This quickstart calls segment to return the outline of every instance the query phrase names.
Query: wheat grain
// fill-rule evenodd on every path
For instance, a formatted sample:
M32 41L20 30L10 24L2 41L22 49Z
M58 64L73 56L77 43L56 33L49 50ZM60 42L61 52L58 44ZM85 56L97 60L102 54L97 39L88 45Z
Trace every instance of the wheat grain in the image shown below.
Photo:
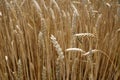
M99 14L99 15L96 22L95 27L98 27L101 19L102 18L102 14Z
M45 19L43 18L41 18L41 31L43 34L44 35L45 35L47 30L45 29L47 29L47 25Z
M64 10L62 10L63 17L66 18L67 16Z
M72 7L76 16L80 16L79 15L77 8L73 5L75 4L71 3L71 7Z
M55 22L55 16L54 12L52 8L50 8L50 13L52 17L52 18Z
M0 16L2 16L2 12L0 10Z
M20 59L19 58L18 62L17 66L18 64L18 69L17 80L23 80L23 74L22 63Z
M23 0L20 5L21 8L25 3L26 0Z
M45 10L48 11L48 7L46 5L44 0L41 0L42 5L43 5Z
M47 75L46 70L47 72L46 67L43 66L42 75L42 80L47 80Z
M5 60L8 61L8 56L5 56Z
M75 4L80 4L82 2L78 1L71 1Z
M33 3L35 8L36 8L37 11L41 18L42 16L42 11L37 1L36 0L32 0Z
M116 30L118 31L116 32L120 32L120 28Z
M42 11L37 1L36 0L32 0L32 2L33 2L36 9L40 12L42 12Z
M60 9L56 1L54 0L52 0L53 3L59 12L60 13L61 13Z
M63 59L64 57L62 50L60 46L56 40L56 39L52 34L51 37L50 37L54 47L55 47L60 59Z
M56 80L60 80L60 60L61 59L57 58L56 65Z
M75 10L73 14L72 25L72 33L75 34L76 30L76 22L77 20L76 19L77 17L76 14Z
M38 41L39 45L38 43L39 47L40 47L41 44L43 48L45 48L44 35L42 32L39 32L38 37Z
M92 53L100 52L100 50L94 49L95 50L91 50L87 52L84 54L83 53L84 56L94 54Z
M95 37L95 35L91 33L77 33L79 34L74 34L75 37Z
M68 51L79 51L83 53L85 53L85 51L79 48L69 48L65 50Z
M108 3L105 4L110 8L112 6Z

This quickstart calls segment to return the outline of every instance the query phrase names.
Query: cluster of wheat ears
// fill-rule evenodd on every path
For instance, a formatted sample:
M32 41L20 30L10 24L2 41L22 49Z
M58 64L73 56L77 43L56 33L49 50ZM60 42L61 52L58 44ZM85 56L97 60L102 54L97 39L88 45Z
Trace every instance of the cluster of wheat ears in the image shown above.
M0 80L120 80L120 3L116 0L0 0Z

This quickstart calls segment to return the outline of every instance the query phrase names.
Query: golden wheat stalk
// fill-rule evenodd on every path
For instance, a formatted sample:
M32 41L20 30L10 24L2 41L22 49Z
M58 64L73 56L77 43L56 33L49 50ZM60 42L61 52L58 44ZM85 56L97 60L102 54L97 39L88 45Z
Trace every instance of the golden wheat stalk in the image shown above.
M47 72L46 67L43 66L42 73L42 80L47 80Z
M72 3L76 4L80 4L82 2L78 1L72 1Z
M61 59L57 58L56 65L56 80L60 80L60 75L61 77L60 72L60 63L61 65L60 60Z
M42 5L43 5L45 10L46 10L47 12L48 8L46 5L44 0L41 0Z
M50 8L50 13L52 17L52 18L55 22L55 14L52 8Z
M45 35L47 30L47 26L46 22L44 18L41 18L41 31L43 34L44 35Z
M55 0L52 0L53 3L57 9L59 13L61 13L61 9L60 8Z
M120 32L120 28L116 30L118 31L116 32Z
M52 35L50 36L52 37L50 37L54 47L55 47L57 52L60 59L63 59L64 57L63 52L55 37Z
M42 16L42 10L37 1L36 0L32 0L32 2L34 6L35 7L37 12L40 16L41 18Z
M84 56L93 54L94 53L99 52L101 50L93 49L95 50L91 50L87 52L84 54L83 53Z
M79 34L74 34L75 37L95 37L95 35L91 33L77 33Z
M67 53L69 51L78 51L84 53L85 53L85 51L79 48L70 48L66 49Z
M18 65L18 69L17 80L23 80L23 72L22 63L20 59L19 58L17 65Z
M77 9L73 3L71 3L71 7L72 7L76 15L79 16L79 14Z
M0 18L2 16L2 12L0 10Z
M95 27L98 27L100 23L102 16L102 14L99 14L96 22Z

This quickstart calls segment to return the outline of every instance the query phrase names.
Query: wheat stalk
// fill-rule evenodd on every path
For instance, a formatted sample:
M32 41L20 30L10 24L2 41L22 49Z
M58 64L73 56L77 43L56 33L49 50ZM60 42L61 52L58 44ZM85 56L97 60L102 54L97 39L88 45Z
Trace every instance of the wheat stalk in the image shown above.
M60 46L56 40L56 39L52 34L51 37L50 37L54 47L55 47L57 52L60 59L63 59L64 57L62 50Z
M0 18L2 16L2 12L0 10Z
M53 3L59 12L60 14L61 12L61 10L58 5L56 1L54 0L52 0Z
M85 55L90 55L97 52L102 52L100 50L94 49L95 50L91 50L87 52L84 54L82 55L87 56Z
M18 68L17 80L23 80L23 72L22 63L20 59L19 59L17 64Z
M42 10L37 1L36 0L32 0L32 4L33 3L35 8L36 8L37 11L41 18L42 16Z
M52 18L55 22L55 16L54 12L52 8L50 8L50 13L52 17Z
M85 51L79 48L70 48L66 49L67 53L69 51L78 51L84 53L85 53Z
M79 15L77 8L73 5L75 4L71 3L71 7L73 8L74 12L78 17Z
M46 70L47 72L46 67L43 66L42 75L42 80L47 80L47 75Z
M94 38L96 36L94 34L90 33L77 33L79 34L74 34L75 37L90 37Z

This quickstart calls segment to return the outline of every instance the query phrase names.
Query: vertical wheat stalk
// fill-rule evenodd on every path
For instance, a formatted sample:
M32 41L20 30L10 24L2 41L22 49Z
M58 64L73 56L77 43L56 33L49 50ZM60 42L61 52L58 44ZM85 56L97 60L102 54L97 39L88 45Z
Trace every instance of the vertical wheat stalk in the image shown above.
M18 71L17 76L17 80L23 80L23 72L22 63L20 59L19 59L17 64L18 68L18 69L17 73Z
M51 38L51 43L52 41L53 45L55 48L57 52L58 56L61 60L64 59L63 51L62 50L60 46L56 40L56 39L52 34L50 38Z
M120 21L120 0L118 0L118 6L117 11L118 21Z
M50 36L52 37L50 37L54 47L55 47L57 52L58 56L56 63L56 78L57 80L61 80L61 63L62 65L61 61L62 62L64 58L63 52L55 37L52 35Z
M46 67L43 66L42 73L42 80L47 80L47 75L46 70L47 72Z

